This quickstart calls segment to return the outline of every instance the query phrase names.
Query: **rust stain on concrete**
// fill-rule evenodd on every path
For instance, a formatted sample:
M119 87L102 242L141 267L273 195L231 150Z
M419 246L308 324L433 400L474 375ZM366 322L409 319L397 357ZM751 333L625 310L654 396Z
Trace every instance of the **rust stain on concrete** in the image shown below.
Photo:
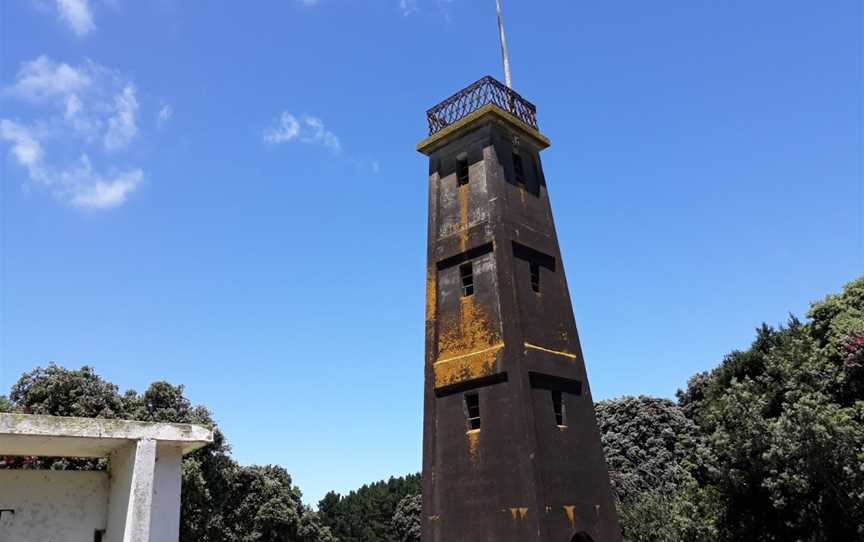
M503 345L500 334L494 327L485 309L475 304L474 296L461 298L461 306L458 315L442 322L438 342L438 358L434 365L435 381L436 388L494 374L497 363L502 353Z
M570 523L571 524L571 528L575 528L575 505L565 505L563 507Z
M479 452L479 441L481 429L475 429L465 432L468 439L468 443L469 455L472 462L476 462Z
M524 519L527 515L528 511L528 507L515 507L509 509L513 519L516 520L520 520Z
M469 190L470 185L466 184L458 187L458 195L460 215L460 229L459 234L460 246L462 253L466 250L468 238L468 220L469 198L470 193Z

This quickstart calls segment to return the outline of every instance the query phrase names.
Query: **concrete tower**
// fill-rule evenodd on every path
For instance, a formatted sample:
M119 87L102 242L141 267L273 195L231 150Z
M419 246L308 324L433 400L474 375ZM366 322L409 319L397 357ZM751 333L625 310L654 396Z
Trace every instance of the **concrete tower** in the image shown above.
M427 112L430 135L416 147L430 159L426 333L423 482L423 542L620 542L621 536L610 486L539 154L551 143L537 129L535 106L491 77L484 77Z

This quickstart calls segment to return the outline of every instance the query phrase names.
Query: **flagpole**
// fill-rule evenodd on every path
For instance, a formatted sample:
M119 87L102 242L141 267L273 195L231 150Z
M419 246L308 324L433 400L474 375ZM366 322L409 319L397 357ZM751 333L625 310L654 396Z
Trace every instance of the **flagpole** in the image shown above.
M499 39L501 48L504 71L505 83L508 88L512 88L512 82L511 77L509 55L506 42L506 39L501 10L501 5L500 0L496 0L497 18L499 33Z

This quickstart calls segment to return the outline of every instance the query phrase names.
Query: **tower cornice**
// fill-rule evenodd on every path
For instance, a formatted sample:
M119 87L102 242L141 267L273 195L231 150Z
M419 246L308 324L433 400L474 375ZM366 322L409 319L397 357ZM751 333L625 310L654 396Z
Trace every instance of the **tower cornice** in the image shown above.
M545 149L551 145L551 141L537 129L529 126L512 114L505 111L493 103L489 103L466 116L456 121L418 143L416 149L427 156L452 141L461 137L466 133L489 121L501 122L517 132L533 141L538 150Z

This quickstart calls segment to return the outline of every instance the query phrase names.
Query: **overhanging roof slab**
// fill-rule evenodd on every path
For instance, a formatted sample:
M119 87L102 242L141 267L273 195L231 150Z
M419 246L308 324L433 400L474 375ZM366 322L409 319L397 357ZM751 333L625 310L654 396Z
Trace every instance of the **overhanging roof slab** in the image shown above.
M0 456L87 457L104 457L124 446L139 440L154 440L158 443L180 448L184 454L194 451L213 442L213 431L196 425L84 418L13 414L0 414Z

